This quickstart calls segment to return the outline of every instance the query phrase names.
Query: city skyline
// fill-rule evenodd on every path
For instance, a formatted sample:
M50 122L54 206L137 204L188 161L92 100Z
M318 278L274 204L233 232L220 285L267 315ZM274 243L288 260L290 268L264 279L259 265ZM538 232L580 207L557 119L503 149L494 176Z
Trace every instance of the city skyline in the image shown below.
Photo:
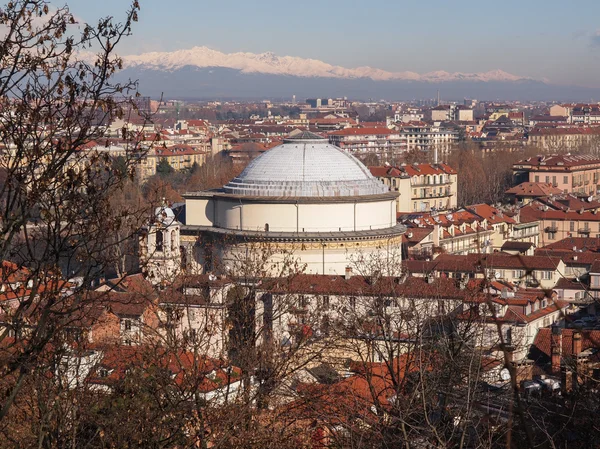
M477 73L500 70L522 77L545 81L552 84L600 87L594 75L600 67L600 33L594 19L600 12L600 4L584 0L577 9L555 1L531 1L526 4L506 0L501 6L480 4L469 0L450 5L440 1L433 2L429 7L382 1L366 4L333 0L324 4L310 0L301 4L283 4L269 0L254 4L230 2L225 6L215 0L199 3L187 1L166 5L155 0L141 2L140 22L134 25L133 36L122 42L120 53L126 55L189 49L196 46L203 46L226 53L245 52L259 53L272 52L277 55L316 59L330 64L351 68L367 66L391 72L408 71L420 73L439 71ZM118 19L123 13L123 2L108 0L100 4L77 0L71 3L71 11L81 20L93 23L100 17L110 13Z

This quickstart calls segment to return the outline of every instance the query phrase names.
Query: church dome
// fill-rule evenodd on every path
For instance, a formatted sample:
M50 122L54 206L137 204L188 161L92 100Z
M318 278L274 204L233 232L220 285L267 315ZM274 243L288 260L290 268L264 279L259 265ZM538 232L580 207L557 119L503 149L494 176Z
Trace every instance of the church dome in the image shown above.
M291 137L284 139L284 143L267 151L252 161L240 175L223 187L226 193L247 196L285 197L336 197L361 196L382 194L389 191L385 185L371 175L370 171L354 156L331 144L321 136L308 132L303 132Z

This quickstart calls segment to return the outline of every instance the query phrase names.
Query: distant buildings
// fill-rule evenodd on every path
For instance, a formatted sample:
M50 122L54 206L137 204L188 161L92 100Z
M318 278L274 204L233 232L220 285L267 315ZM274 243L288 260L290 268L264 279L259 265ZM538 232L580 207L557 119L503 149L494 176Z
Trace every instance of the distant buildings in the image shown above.
M472 121L474 117L472 109L466 106L460 105L439 105L429 110L426 118L432 122L451 121Z
M407 140L405 136L397 131L382 127L379 128L348 128L335 131L328 134L330 143L353 153L371 153L379 155L382 158L392 160L407 150Z
M422 122L411 122L407 123L399 124L396 127L400 133L406 140L406 151L414 150L426 152L432 151L436 149L443 153L449 150L450 147L459 140L459 133L457 129L449 127L445 127Z

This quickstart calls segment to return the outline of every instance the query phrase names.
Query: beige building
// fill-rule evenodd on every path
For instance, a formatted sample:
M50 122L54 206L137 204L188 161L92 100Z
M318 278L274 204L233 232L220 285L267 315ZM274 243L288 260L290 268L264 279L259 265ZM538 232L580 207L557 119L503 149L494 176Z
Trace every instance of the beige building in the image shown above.
M550 184L566 193L575 193L595 195L600 191L600 159L590 155L575 155L565 154L563 155L537 156L522 160L513 165L513 176L517 183L525 182Z
M371 173L389 187L390 191L398 192L396 212L428 212L433 210L442 211L453 209L457 207L457 172L446 164L405 164L396 167L390 166L369 167Z
M202 148L197 148L184 144L174 145L168 147L158 146L149 150L147 154L141 161L141 176L143 181L157 173L157 168L161 160L165 159L173 169L180 171L191 169L195 164L202 166L205 161L209 151Z
M598 149L600 138L600 127L596 126L573 126L564 127L536 127L528 132L528 144L549 153L555 153L581 150L582 147L588 147L592 149Z
M441 105L433 108L427 112L427 118L431 121L435 122L448 121L473 121L473 110L467 106L461 105Z
M575 210L553 210L538 202L534 202L520 210L523 221L538 221L540 229L540 244L543 246L556 241L571 237L600 237L600 214L598 214L597 209L589 211Z

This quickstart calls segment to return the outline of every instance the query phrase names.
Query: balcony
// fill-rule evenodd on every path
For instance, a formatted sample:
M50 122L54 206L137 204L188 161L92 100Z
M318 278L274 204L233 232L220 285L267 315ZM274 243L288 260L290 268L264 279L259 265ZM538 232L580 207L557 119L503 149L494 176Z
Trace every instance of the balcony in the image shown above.
M587 228L581 228L583 229L578 229L577 233L580 234L582 234L589 235L591 231L590 230L589 228L585 229Z
M549 233L553 233L558 232L558 226L549 226L545 228L545 232Z
M440 183L411 183L411 187L429 187L442 186L451 185L453 182L449 180L448 181Z
M415 200L421 199L436 198L440 198L452 196L454 194L449 190L440 193L438 192L426 192L423 196L422 194L412 195L411 198Z

